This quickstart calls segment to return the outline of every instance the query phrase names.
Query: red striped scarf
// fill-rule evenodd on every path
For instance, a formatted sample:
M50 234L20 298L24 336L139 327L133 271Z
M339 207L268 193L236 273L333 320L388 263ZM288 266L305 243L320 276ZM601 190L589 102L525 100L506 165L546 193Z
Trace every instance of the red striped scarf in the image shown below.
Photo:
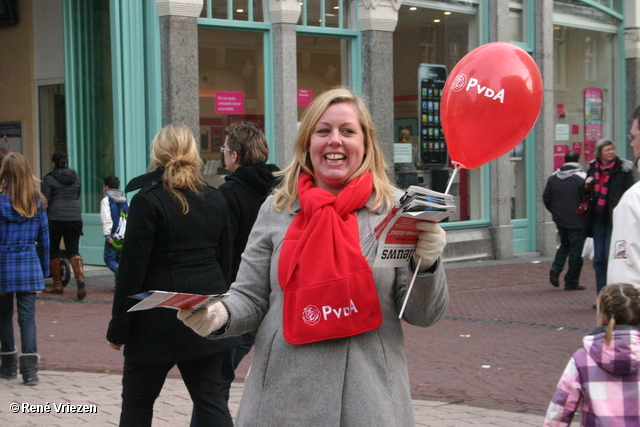
M594 178L595 183L594 188L594 198L596 199L595 212L600 215L606 215L606 208L608 189L608 184L611 172L616 162L615 158L607 167L603 166L600 162L600 160L596 160Z

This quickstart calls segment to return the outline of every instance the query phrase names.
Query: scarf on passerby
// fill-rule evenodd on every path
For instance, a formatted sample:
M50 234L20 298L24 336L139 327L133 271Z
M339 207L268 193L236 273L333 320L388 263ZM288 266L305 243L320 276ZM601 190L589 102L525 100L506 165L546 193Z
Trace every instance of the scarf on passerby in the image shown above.
M615 164L617 159L615 159L605 168L600 162L600 160L596 160L594 178L595 183L594 188L594 198L596 199L595 210L596 214L602 215L606 215L606 206L608 190L608 184L611 172Z
M355 178L336 196L315 186L310 175L303 172L298 179L298 193L301 209L290 224L283 242L278 265L278 277L284 292L283 315L283 336L290 344L301 344L356 335L379 327L382 323L381 308L371 269L361 251L357 218L354 211L363 207L371 196L373 187L371 173L367 172Z

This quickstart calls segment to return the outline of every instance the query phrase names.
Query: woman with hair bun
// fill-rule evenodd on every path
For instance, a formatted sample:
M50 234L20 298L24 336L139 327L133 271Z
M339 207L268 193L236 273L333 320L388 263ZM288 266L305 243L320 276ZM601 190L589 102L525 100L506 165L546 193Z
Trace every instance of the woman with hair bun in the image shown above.
M221 389L220 376L223 351L242 342L240 338L213 342L200 336L177 319L173 310L163 308L130 313L126 311L137 302L128 296L151 290L158 290L200 294L219 294L228 291L231 269L231 245L228 208L224 196L217 190L208 186L201 178L202 163L192 132L184 124L172 124L163 128L155 137L151 153L151 172L135 178L126 186L125 192L140 190L131 201L107 338L111 347L116 350L124 349L123 396L120 426L150 426L153 416L153 405L163 386L167 373L177 364L194 404L191 426L233 426L232 419Z
M77 299L82 300L86 295L84 277L83 260L79 252L79 242L83 232L82 211L79 199L81 190L81 182L76 171L68 167L68 154L57 150L52 156L54 169L42 178L41 189L48 202L47 211L49 222L51 248L50 253L50 267L53 284L43 289L44 293L62 294L64 289L62 283L60 242L64 238L65 248L73 270L77 286Z

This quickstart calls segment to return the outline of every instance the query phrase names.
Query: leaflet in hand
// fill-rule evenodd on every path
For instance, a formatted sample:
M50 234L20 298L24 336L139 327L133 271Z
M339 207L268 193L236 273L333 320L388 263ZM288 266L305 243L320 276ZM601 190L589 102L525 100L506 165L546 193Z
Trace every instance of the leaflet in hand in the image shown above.
M417 186L410 186L405 193L375 229L361 241L361 245L364 255L372 267L401 267L406 265L414 253L420 231L416 227L416 221L423 220L437 222L448 217L452 213L457 210L453 200L453 196Z
M150 291L130 296L130 298L140 299L141 301L127 311L129 312L149 309L157 307L163 307L177 309L190 308L194 311L208 306L224 299L230 294L223 294L205 295L152 290Z

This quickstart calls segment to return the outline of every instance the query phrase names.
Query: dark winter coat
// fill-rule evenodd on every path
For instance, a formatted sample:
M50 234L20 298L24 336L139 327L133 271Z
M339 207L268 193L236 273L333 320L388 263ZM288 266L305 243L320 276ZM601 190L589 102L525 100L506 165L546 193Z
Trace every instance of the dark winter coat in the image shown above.
M634 184L633 167L633 162L616 157L616 162L611 171L608 186L606 209L606 218L611 228L612 226L613 210L616 207L625 191ZM596 199L592 196L587 213L587 222L585 228L586 236L593 237L593 225L595 218L595 209ZM589 163L589 168L587 172L587 177L593 177L595 173L595 159ZM591 188L589 190L593 196L593 189L595 184L592 180Z
M242 254L245 248L250 233L259 211L260 207L273 188L277 180L273 173L280 169L274 164L262 164L260 165L242 166L225 178L226 182L219 186L219 190L224 194L227 200L231 217L231 223L232 229L235 234L232 276L232 282L234 281L240 264Z
M548 179L543 194L543 201L546 207L552 214L553 221L559 226L571 229L583 229L585 224L585 220L584 216L577 215L576 211L586 192L584 185L586 174L579 163L572 162L568 162L553 173Z
M41 190L47 200L48 204L47 214L50 221L82 221L81 212L81 207L79 199L81 188L80 180L75 170L67 168L57 168L43 177L41 185Z
M125 192L141 189L131 201L110 323L107 335L108 342L124 345L124 355L134 362L176 362L204 357L242 342L240 338L217 342L201 337L177 319L175 310L162 308L126 313L137 301L127 297L149 290L159 290L201 294L218 294L228 291L231 268L228 208L224 196L217 190L207 186L203 188L200 196L187 194L190 210L186 215L182 214L182 205L162 185L163 167L153 172L135 178L127 185Z
M12 206L9 194L0 193L0 292L36 291L44 288L44 277L49 277L49 232L47 216L45 210L40 208L32 219L20 216Z

